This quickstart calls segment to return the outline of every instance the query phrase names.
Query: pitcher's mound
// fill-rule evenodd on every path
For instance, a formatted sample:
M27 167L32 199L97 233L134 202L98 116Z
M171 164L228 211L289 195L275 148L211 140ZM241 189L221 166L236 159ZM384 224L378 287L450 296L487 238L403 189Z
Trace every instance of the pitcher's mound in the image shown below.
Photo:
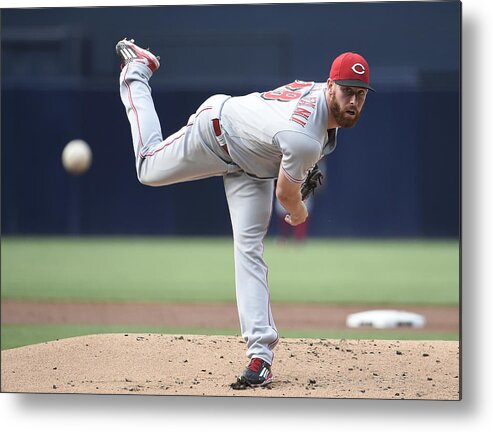
M1 351L1 392L123 394L225 396L351 398L416 399L459 400L459 350L457 341L411 341L300 339L282 339L277 347L273 368L274 382L265 388L234 390L230 387L249 361L245 356L246 345L240 337L222 336L139 334L106 334L66 339Z

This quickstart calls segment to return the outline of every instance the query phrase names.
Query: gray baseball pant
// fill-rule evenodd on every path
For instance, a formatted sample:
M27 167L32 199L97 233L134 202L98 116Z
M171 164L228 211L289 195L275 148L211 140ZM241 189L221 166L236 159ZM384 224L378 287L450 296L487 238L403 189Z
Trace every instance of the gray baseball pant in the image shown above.
M280 339L272 317L268 284L268 270L263 257L263 242L271 219L274 181L256 179L244 173L221 147L222 142L213 125L213 120L220 119L220 111L224 102L229 96L215 95L205 101L180 130L163 140L159 120L153 103L149 81L152 73L144 64L130 62L120 73L120 94L130 123L138 178L141 183L152 186L162 186L216 176L223 176L225 189L233 230L237 305L242 335L247 345L247 358L257 357L273 364L273 349Z

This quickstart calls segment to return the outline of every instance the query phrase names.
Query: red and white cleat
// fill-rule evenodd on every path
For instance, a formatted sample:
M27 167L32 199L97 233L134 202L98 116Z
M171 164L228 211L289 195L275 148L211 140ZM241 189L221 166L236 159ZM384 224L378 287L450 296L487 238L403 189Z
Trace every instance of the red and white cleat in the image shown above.
M121 68L131 62L139 62L148 66L150 70L154 73L160 66L160 57L155 55L148 49L144 49L140 47L135 44L133 39L128 40L125 38L117 43L116 48L116 54L120 57L121 61Z

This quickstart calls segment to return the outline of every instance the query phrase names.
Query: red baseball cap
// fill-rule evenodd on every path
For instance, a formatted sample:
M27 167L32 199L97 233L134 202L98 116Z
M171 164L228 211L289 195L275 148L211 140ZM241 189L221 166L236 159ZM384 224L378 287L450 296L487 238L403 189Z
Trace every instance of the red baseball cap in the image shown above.
M354 52L345 52L337 57L332 64L330 72L330 79L340 85L366 88L372 91L376 91L369 85L370 77L370 72L368 63L364 57Z

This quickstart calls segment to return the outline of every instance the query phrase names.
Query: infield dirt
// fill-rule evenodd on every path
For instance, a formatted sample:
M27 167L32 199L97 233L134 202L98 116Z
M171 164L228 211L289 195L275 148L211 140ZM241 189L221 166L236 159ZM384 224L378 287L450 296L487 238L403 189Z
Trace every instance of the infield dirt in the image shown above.
M8 300L1 302L1 324L60 324L132 325L167 326L173 327L226 328L239 329L238 311L235 303L87 303L55 302L32 302ZM346 329L346 319L349 314L375 309L402 309L423 315L426 320L426 331L437 332L459 332L459 306L445 306L357 305L307 304L273 303L272 308L277 327L282 331L292 329L299 330ZM411 332L421 329L403 328L398 330Z
M65 339L1 351L1 392L120 394L218 396L405 399L459 400L459 343L455 341L409 341L302 339L282 339L277 347L273 368L274 382L265 388L234 390L230 386L246 365L245 344L239 336L213 336L138 334L95 335Z

